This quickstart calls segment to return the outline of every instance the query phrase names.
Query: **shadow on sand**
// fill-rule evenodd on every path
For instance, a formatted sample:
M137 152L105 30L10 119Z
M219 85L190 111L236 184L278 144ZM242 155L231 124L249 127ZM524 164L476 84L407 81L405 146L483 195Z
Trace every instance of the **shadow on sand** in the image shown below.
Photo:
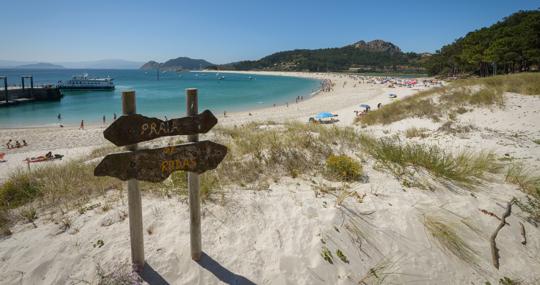
M202 252L201 259L198 264L207 270L211 273L222 282L232 285L254 285L256 284L245 277L240 275L233 273L213 259L204 252ZM145 264L144 268L140 273L140 277L146 282L151 285L169 285L169 283L157 272L148 264Z
M146 282L151 285L169 285L169 283L157 272L148 264L146 263L143 268L142 272L139 274L142 279Z
M256 284L245 277L240 275L233 273L213 259L204 252L202 252L201 259L198 263L204 268L210 272L222 282L232 285L254 285Z

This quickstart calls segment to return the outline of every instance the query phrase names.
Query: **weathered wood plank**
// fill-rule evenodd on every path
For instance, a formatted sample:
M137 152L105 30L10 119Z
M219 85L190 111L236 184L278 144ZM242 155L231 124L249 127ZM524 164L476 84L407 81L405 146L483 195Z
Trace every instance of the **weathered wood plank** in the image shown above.
M104 137L117 146L124 146L150 140L160 137L182 135L191 135L208 132L211 128L217 124L217 119L208 109L203 112L196 115L164 121L157 118L150 118L138 114L122 116L112 123L104 132Z
M181 170L202 173L208 170L215 169L224 158L227 153L227 147L210 141L202 141L155 149L140 150L129 152L111 154L106 156L94 170L94 176L109 176L118 178L124 181L130 179L135 179L153 182L159 182L165 180L172 172Z

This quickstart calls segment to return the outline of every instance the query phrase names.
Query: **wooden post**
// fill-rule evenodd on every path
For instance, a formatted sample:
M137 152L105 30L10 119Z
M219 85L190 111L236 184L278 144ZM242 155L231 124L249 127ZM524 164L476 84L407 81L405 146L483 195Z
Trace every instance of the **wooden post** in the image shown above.
M134 179L130 179L128 182L128 196L129 218L130 234L131 250L132 262L136 270L139 271L143 269L145 263L144 256L143 226L142 217L142 210L141 195L139 187L138 180ZM136 114L136 108L135 91L126 91L122 93L122 102L123 114L126 115ZM126 150L133 151L137 150L137 144L136 144L126 146Z
M30 80L30 96L33 97L33 76L29 76Z
M4 86L5 98L6 106L9 102L8 97L8 90L7 77L3 77L4 82Z
M189 196L190 218L190 232L191 254L193 260L199 261L201 257L201 226L200 207L199 184L199 175L194 172L188 172L188 186ZM190 88L186 90L186 103L187 111L186 109L187 116L198 115L198 104L197 89L193 88ZM187 140L190 142L197 142L199 139L199 134L189 135Z

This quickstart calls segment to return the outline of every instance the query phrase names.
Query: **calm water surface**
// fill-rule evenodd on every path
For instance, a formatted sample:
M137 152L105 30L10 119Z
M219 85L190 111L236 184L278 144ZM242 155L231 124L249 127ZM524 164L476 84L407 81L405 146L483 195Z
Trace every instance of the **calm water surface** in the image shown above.
M0 108L0 127L15 127L58 124L57 115L62 114L62 123L77 124L84 119L86 123L100 123L104 114L109 122L115 113L119 116L121 112L121 92L127 90L135 90L137 94L137 112L144 115L171 118L185 115L185 88L199 88L199 110L210 109L216 114L221 114L225 111L237 111L283 104L293 102L297 96L307 97L319 87L319 81L310 79L276 76L222 73L184 72L180 73L172 72L160 73L158 82L155 71L131 70L75 70L71 69L53 70L0 70L0 76L8 76L8 84L21 84L20 75L34 75L34 85L54 84L61 80L69 80L72 76L87 73L92 77L102 77L111 76L114 80L116 87L115 91L64 91L63 100L56 102L41 102L22 104L17 106ZM217 80L221 76L225 76L224 80Z

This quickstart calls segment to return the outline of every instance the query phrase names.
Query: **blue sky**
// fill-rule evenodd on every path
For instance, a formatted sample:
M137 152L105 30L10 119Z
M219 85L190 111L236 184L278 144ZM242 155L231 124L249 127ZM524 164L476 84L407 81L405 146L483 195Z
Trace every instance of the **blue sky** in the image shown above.
M294 0L282 1L234 0L146 1L108 0L79 1L43 0L0 0L0 27L4 27L0 42L0 59L31 61L78 61L116 58L139 61L156 60L160 61L180 56L203 58L215 63L223 63L246 59L256 59L274 52L298 48L317 48L342 46L361 40L381 39L393 42L405 51L432 52L475 29L490 25L518 10L536 9L540 7L540 1L519 0L385 1Z

